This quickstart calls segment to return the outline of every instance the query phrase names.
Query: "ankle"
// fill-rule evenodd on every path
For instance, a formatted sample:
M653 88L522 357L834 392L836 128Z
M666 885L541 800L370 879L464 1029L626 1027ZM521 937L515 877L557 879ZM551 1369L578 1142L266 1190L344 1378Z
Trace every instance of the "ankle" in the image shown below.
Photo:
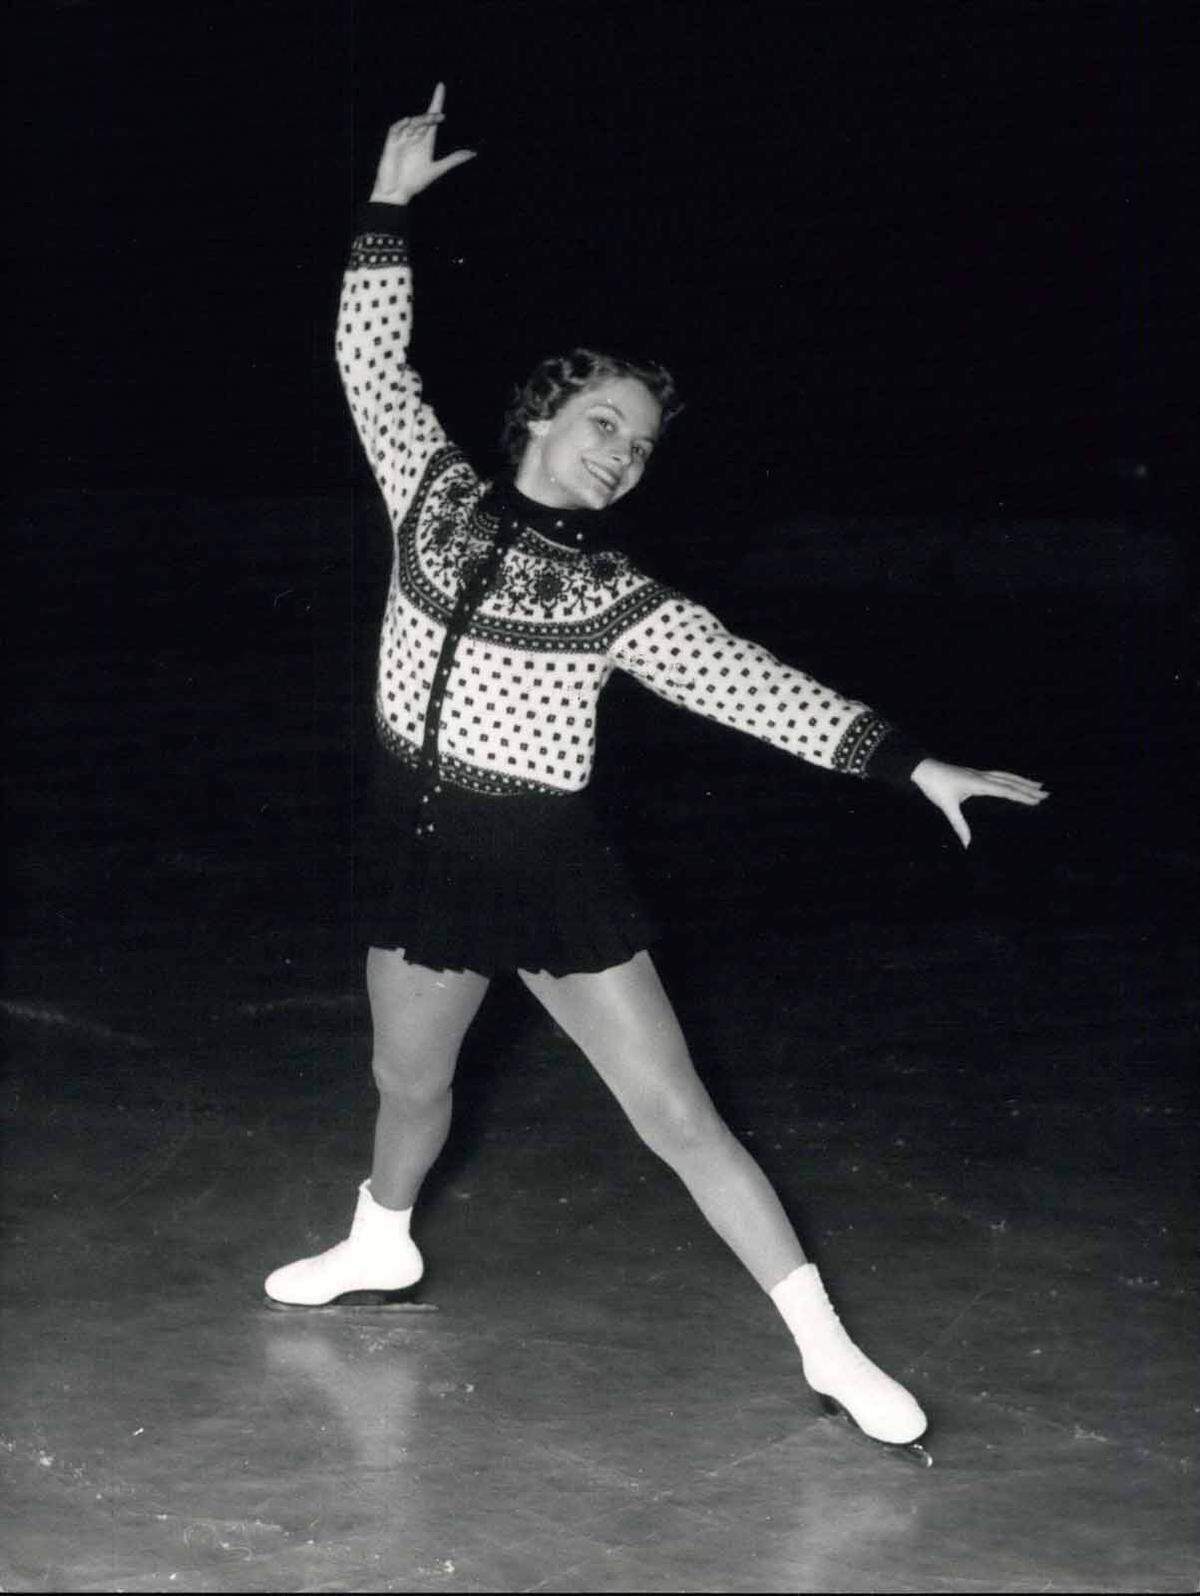
M794 1270L769 1291L769 1295L801 1349L831 1335L844 1334L840 1321L827 1295L818 1270L814 1264L807 1262Z
M398 1215L411 1215L414 1204L413 1198L400 1187L389 1185L386 1179L380 1180L374 1176L362 1183L360 1189L375 1209Z

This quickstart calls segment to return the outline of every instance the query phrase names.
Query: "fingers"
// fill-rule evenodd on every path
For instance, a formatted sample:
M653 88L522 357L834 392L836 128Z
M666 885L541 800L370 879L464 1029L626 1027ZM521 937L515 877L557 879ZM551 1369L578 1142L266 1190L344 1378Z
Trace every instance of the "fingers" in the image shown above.
M404 139L431 135L444 119L445 84L439 81L436 85L426 112L398 120L389 127L389 139L394 142Z
M955 806L949 806L943 811L965 850L970 846L971 838L971 832L959 808Z
M979 792L986 795L992 795L1031 805L1040 804L1049 794L1046 788L1039 782L1007 772L981 772Z
M1045 791L1044 785L1037 781L1013 773L1000 771L988 771L983 774L994 780L1011 784L1032 790Z
M439 176L453 168L474 158L477 152L470 150L464 150L455 152L443 158L435 163L435 170Z
M421 115L402 119L389 127L389 137L395 140L408 136L419 136L436 127L444 118L443 113L425 113Z

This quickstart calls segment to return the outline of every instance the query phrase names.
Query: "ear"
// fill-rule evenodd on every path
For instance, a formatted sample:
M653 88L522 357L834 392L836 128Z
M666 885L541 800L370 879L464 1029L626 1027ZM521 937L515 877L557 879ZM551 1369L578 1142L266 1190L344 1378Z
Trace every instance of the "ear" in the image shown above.
M546 436L550 429L550 422L545 419L535 419L528 423L528 430L531 436L535 438L542 438Z

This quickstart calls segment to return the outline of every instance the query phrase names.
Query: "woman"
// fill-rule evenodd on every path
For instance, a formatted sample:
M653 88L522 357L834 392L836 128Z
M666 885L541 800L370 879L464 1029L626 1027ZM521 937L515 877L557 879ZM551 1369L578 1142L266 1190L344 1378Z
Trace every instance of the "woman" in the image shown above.
M1035 806L1046 796L1039 784L1013 775L961 769L926 757L865 705L846 699L726 631L708 611L646 577L608 545L611 507L635 489L677 404L669 373L583 350L542 364L518 395L505 427L514 477L486 485L444 434L405 358L411 326L411 283L404 229L407 202L474 152L433 157L445 92L439 83L427 111L391 127L344 281L337 354L350 406L388 507L394 535L394 565L382 629L376 708L380 753L364 890L375 1081L381 1094L371 1177L361 1185L350 1237L325 1252L274 1271L265 1291L279 1305L321 1305L357 1292L392 1293L416 1283L424 1265L408 1230L417 1192L447 1137L456 1054L493 976L513 970L598 1070L644 1141L680 1175L705 1216L773 1300L797 1342L808 1384L878 1441L910 1446L927 1428L917 1401L859 1351L844 1331L771 1186L713 1109L646 948L654 933L587 802L597 697L613 668L627 669L658 694L825 768L916 785L968 844L962 801L985 794Z

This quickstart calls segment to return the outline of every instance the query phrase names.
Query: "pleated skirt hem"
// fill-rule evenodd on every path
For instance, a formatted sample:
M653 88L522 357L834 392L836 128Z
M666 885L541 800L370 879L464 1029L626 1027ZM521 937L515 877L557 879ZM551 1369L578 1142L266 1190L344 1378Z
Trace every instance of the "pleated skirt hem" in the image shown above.
M415 773L388 756L377 775L360 832L354 912L358 937L362 945L403 951L408 961L439 970L472 971L489 977L519 970L556 976L597 972L626 962L659 938L660 929L635 889L615 844L605 833L588 794L484 796L446 785L426 803Z

